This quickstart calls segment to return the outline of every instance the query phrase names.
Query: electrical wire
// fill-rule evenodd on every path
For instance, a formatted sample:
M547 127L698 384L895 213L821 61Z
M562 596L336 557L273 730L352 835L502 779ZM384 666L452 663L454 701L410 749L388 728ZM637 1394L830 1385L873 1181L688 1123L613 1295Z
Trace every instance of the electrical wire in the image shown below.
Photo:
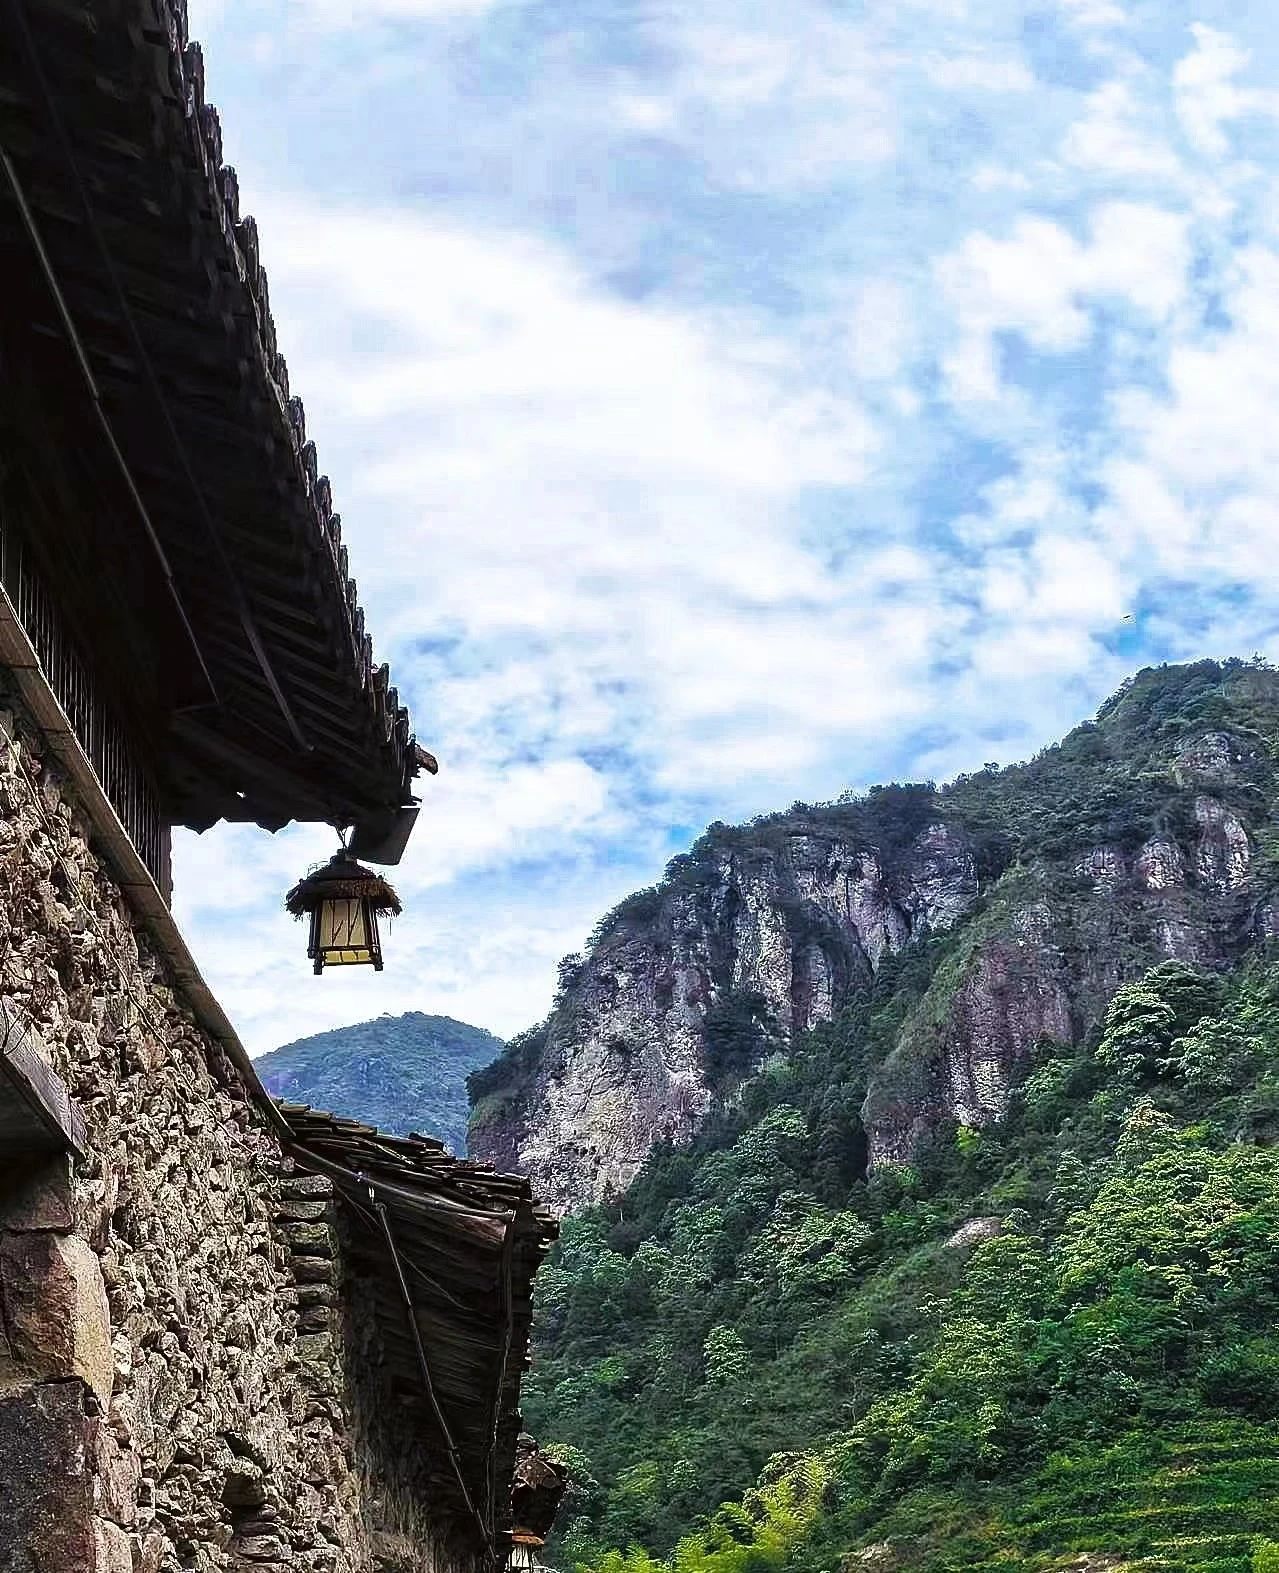
M456 1297L442 1284L409 1259L403 1263L413 1274L457 1309L469 1316L474 1316L474 1308L467 1305ZM344 1190L341 1194L349 1206L375 1228L380 1228L380 1221L353 1194Z

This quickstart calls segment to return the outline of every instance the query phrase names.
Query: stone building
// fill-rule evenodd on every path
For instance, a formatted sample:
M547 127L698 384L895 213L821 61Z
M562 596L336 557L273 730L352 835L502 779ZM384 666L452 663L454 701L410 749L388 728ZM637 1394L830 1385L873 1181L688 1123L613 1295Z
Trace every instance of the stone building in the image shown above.
M180 0L6 0L0 7L0 1290L0 1573L210 1573L239 1568L325 1573L492 1569L506 1561L533 1273L554 1231L524 1182L457 1161L427 1138L389 1138L356 1123L273 1103L192 960L170 914L170 828L241 819L275 829L294 819L343 826L355 855L394 864L417 815L412 778L434 762L418 748L385 667L375 666L330 495L277 349L253 221L242 216ZM299 952L299 988L314 985Z

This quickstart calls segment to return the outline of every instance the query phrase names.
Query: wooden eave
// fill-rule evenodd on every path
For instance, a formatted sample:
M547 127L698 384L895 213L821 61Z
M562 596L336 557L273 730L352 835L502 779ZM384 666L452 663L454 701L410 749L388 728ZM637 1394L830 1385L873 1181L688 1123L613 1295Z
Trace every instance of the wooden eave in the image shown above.
M408 715L384 668L375 664L332 500L277 346L255 223L240 215L236 174L222 164L220 122L204 98L201 52L188 41L182 0L20 0L36 65L5 1L0 6L0 144L11 158L126 461L144 499L218 695L198 708L201 730L226 746L193 748L178 731L167 732L157 768L169 819L202 828L219 818L256 820L274 827L292 818L379 819L410 803L417 755ZM32 302L26 349L62 409L83 401L84 447L105 476L109 462L51 293L46 291L18 204L0 180L0 260L26 270L23 299ZM249 617L293 719L287 720L245 631ZM195 659L176 646L154 652L161 662ZM245 759L261 761L259 775L243 770Z
M528 1356L533 1277L558 1232L554 1216L534 1202L528 1181L451 1157L440 1143L424 1137L388 1137L371 1126L283 1101L278 1106L292 1133L291 1154L301 1166L333 1179L349 1218L347 1265L367 1291L393 1390L420 1413L421 1433L431 1468L457 1516L492 1546L509 1527L509 1502L520 1426L519 1391ZM381 1205L410 1295L416 1338L393 1255L374 1209ZM419 1340L429 1369L422 1369ZM452 1451L459 1473L449 1468Z

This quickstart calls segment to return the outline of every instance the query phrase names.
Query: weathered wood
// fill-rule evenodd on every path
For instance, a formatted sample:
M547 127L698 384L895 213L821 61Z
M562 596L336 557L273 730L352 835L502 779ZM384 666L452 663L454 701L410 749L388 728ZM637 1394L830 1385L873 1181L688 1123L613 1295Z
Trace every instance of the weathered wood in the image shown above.
M295 1137L290 1151L302 1167L330 1176L348 1211L349 1239L344 1255L348 1279L354 1276L371 1309L393 1381L422 1399L427 1434L438 1448L451 1436L470 1502L488 1504L492 1522L492 1482L510 1473L519 1425L518 1384L527 1359L533 1273L557 1230L552 1217L534 1206L528 1181L455 1159L432 1139L386 1136L364 1122L341 1118L307 1106L285 1103L279 1106ZM422 1358L426 1360L442 1429L424 1389ZM381 1217L385 1217L394 1240L398 1262L391 1261ZM406 1293L414 1321L406 1320Z
M66 1148L83 1157L88 1149L85 1121L61 1078L56 1074L40 1047L36 1037L10 1002L0 998L0 1149L11 1153Z

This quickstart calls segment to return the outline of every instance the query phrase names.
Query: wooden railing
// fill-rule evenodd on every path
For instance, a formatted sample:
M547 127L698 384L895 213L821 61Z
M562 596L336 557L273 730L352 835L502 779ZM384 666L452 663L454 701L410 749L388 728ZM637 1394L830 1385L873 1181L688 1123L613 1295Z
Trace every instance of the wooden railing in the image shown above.
M41 667L101 785L137 851L167 901L169 893L168 834L160 813L158 796L129 739L128 734L95 682L92 667L63 621L20 530L0 516L0 579L40 660Z

